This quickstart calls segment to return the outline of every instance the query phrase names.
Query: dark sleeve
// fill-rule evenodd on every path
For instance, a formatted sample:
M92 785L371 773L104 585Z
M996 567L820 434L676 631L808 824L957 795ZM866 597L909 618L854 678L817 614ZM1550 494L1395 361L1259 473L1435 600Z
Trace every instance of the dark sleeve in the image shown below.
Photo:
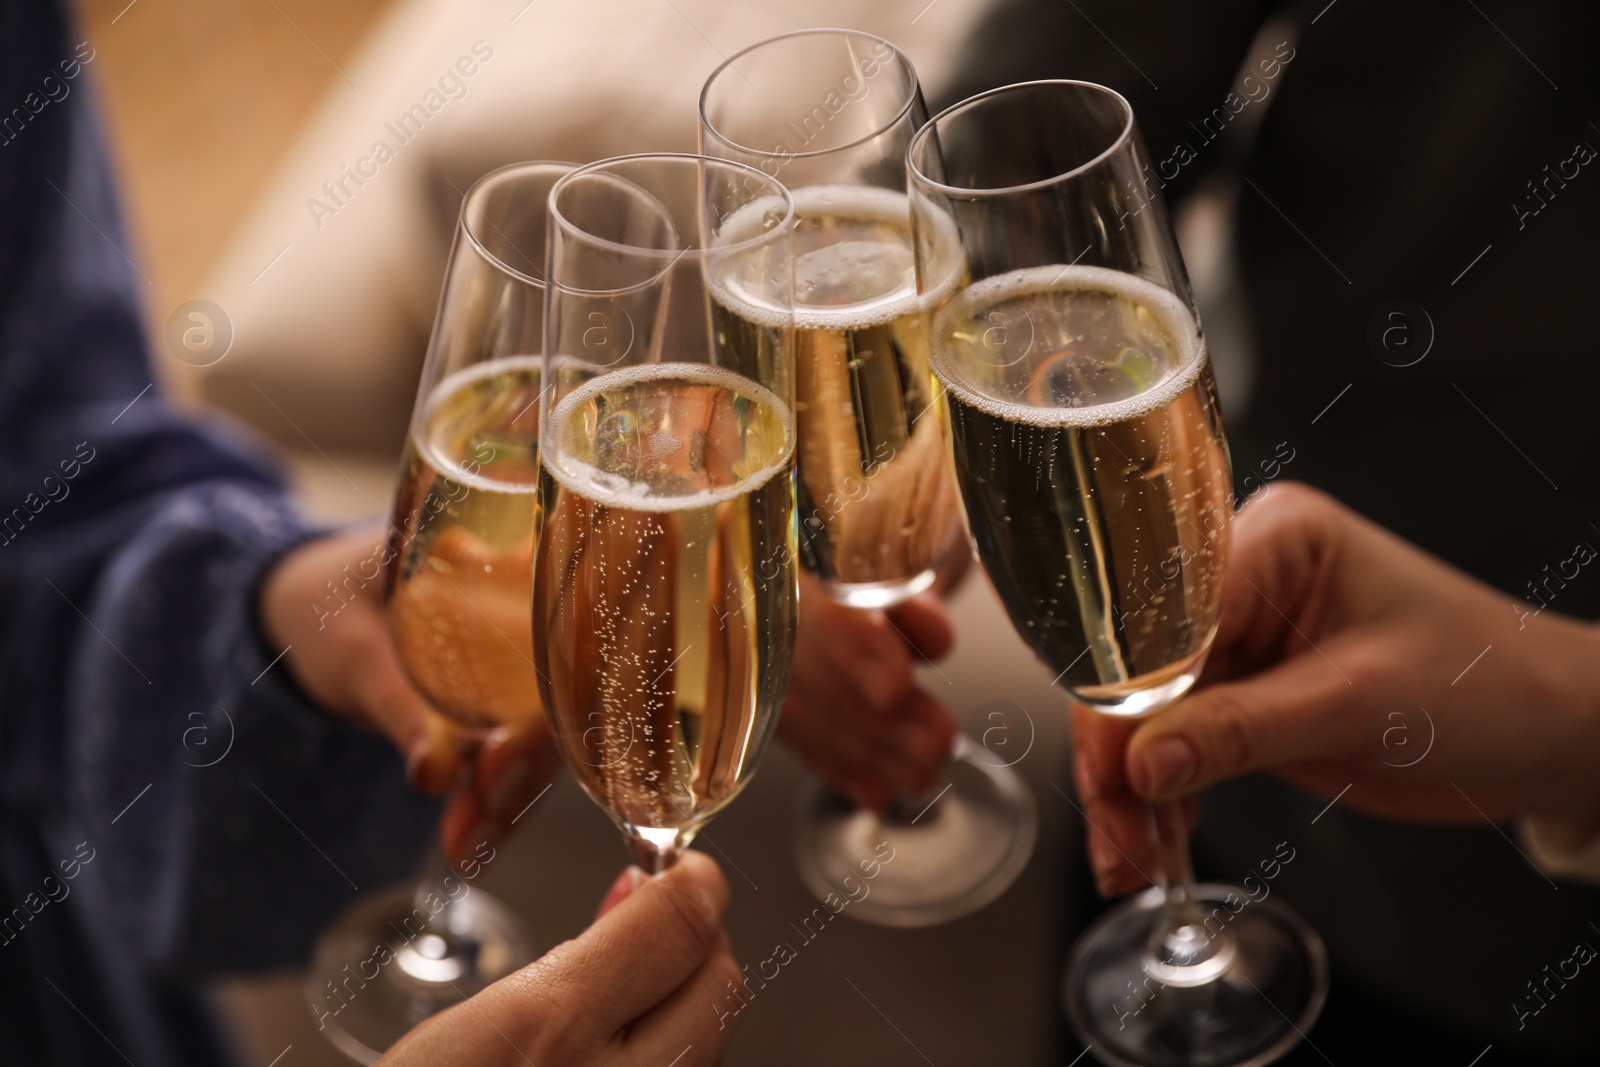
M1215 148L1206 119L1226 125L1229 108L1228 93L1237 92L1234 105L1251 92L1233 84L1254 36L1274 11L1287 6L1270 0L1002 0L981 22L965 50L966 62L954 80L932 102L938 110L967 97L1001 85L1044 79L1069 79L1093 82L1112 88L1130 101L1155 167L1168 160L1169 201L1191 187Z
M124 235L87 84L93 61L0 146L0 509L0 814L33 823L54 855L90 858L79 874L109 914L96 917L136 966L177 975L285 961L303 954L314 933L358 888L400 876L416 857L433 807L406 788L401 761L384 740L317 711L299 694L257 631L254 599L263 574L277 558L315 533L296 512L266 457L232 431L184 417L164 401L144 345L138 307L150 292ZM8 5L0 54L7 83L42 78L38 56L74 56L61 26Z

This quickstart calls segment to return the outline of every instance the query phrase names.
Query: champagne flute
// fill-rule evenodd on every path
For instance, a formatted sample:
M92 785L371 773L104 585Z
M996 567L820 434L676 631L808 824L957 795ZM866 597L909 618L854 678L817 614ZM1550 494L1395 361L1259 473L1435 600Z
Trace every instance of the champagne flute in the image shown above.
M536 161L509 166L484 175L465 196L430 345L423 368L394 503L384 581L385 606L399 657L413 684L464 736L479 741L496 729L542 729L529 622L533 549L538 525L537 434L541 389L544 292L542 277L548 191L573 165ZM416 885L359 900L320 940L304 987L320 1027L333 1043L358 1062L371 1063L416 1024L532 961L534 946L511 911L449 865L435 845L425 874Z
M740 164L694 155L622 156L575 170L551 190L545 380L549 389L543 432L541 491L546 508L534 575L534 642L543 698L560 752L575 778L624 833L637 864L650 874L664 870L749 779L771 735L787 682L797 609L794 466L791 199L779 182Z
M914 67L903 53L880 37L854 30L803 30L758 42L728 59L709 78L700 97L701 151L754 166L784 182L795 199L796 409L799 433L800 542L803 564L826 595L861 610L889 608L933 587L941 568L970 548L961 532L956 493L941 438L913 261L905 166L906 145L928 117ZM911 859L879 873L871 899L851 908L851 916L888 926L922 926L954 919L989 904L1017 878L1030 857L1037 825L1031 796L1015 773L959 734L944 784L923 797L898 797L884 815L858 810L832 789L820 789L802 806L796 855L808 888L824 899L884 840Z
M995 89L945 110L909 146L919 285L940 304L931 314L932 366L942 383L946 428L967 519L981 559L1017 630L1075 699L1102 714L1127 718L1158 714L1195 684L1217 629L1232 516L1230 463L1205 342L1160 191L1126 101L1112 90L1081 82L1051 81ZM1327 991L1326 955L1320 940L1290 908L1225 885L1194 885L1181 807L1173 802L1152 810L1152 831L1161 861L1159 884L1111 909L1080 936L1069 959L1064 994L1073 1029L1102 1063L1137 1067L1238 1067L1272 1062L1293 1047L1317 1018ZM966 260L957 292L940 293L952 247Z

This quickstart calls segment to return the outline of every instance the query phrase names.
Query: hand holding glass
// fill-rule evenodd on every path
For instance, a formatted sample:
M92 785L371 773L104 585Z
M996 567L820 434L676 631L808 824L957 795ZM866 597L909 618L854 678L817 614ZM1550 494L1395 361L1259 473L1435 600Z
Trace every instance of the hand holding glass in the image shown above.
M991 91L950 108L926 125L909 148L919 285L926 294L945 286L954 253L963 282L933 313L931 361L940 381L957 480L978 553L1017 630L1075 699L1104 715L1154 715L1181 697L1197 680L1216 630L1233 513L1229 457L1204 339L1163 202L1126 101L1110 90L1078 82L1037 82ZM1082 934L1069 962L1065 995L1073 1028L1101 1062L1134 1067L1241 1067L1271 1062L1296 1044L1318 1014L1326 991L1326 958L1316 934L1274 898L1238 911L1225 902L1245 899L1229 887L1193 884L1181 808L1173 801L1151 811L1163 884L1115 908ZM1220 907L1230 921L1210 921Z

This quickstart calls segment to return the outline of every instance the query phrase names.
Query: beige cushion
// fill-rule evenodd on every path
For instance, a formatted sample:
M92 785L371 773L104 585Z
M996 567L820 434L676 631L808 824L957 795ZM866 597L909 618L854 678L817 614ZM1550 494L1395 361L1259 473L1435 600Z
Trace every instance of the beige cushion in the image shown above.
M724 56L768 35L816 25L852 26L885 35L909 53L928 87L945 78L985 0L938 0L921 14L902 0L786 0L774 3L735 3L718 0L535 0L521 11L506 3L409 0L398 4L352 61L281 166L214 270L203 291L232 318L236 341L227 357L201 374L200 393L300 452L359 453L390 460L403 439L460 197L480 173L505 163L536 158L584 161L636 151L694 149L699 87ZM399 119L417 104L427 121L405 144L396 134ZM371 149L381 139L394 155L380 164ZM360 186L344 169L366 171Z

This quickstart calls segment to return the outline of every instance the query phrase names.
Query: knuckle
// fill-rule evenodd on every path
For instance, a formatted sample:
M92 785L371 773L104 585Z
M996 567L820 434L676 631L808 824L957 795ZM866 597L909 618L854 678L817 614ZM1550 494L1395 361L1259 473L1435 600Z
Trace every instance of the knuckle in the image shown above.
M706 904L688 889L669 881L655 882L664 906L676 920L672 925L687 947L703 957L720 933L720 926L711 915Z
M1226 774L1253 767L1260 747L1256 721L1247 708L1237 697L1229 693L1215 693L1213 697L1213 706L1207 717L1212 724L1206 735L1212 772L1218 774Z
M519 1008L514 1017L520 1025L508 1036L518 1048L536 1049L535 1058L538 1062L574 1062L593 1042L589 1021L594 1015L594 991L573 972L568 959L578 955L572 941L558 946L517 976Z
M1360 692L1391 690L1397 676L1404 677L1403 665L1386 642L1368 642L1352 648L1340 655L1341 668L1348 677L1350 685Z

